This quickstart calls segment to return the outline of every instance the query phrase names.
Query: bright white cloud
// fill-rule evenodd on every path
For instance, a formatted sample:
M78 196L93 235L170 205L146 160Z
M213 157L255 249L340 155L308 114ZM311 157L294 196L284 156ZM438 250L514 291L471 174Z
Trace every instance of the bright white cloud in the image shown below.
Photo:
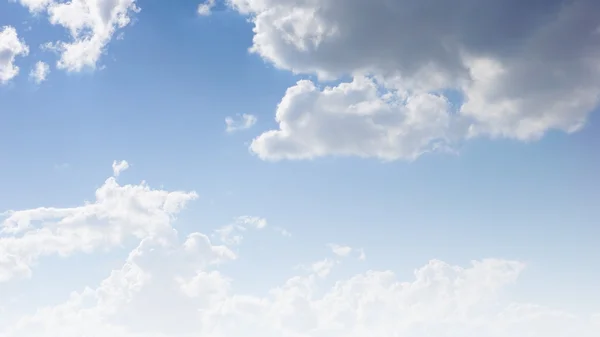
M208 0L203 3L199 4L197 9L197 13L202 16L207 16L211 14L212 14L212 10L216 4L216 0Z
M266 132L254 139L250 149L264 159L308 159L326 155L355 156L367 157L374 156L388 160L403 158L413 159L425 152L445 147L453 138L452 129L459 129L459 124L455 125L449 114L451 107L447 99L441 96L425 93L406 98L399 93L391 91L382 96L377 83L370 79L357 76L352 83L343 83L338 86L320 89L311 81L303 80L287 90L286 94L278 106L276 116L280 129Z
M47 8L50 4L55 2L55 0L18 0L19 3L25 7L30 11L33 13L38 13Z
M120 173L128 169L129 167L129 165L127 161L123 160L121 161L114 161L112 165L113 173L114 176L117 177L121 174Z
M423 153L435 150L449 150L459 141L479 136L534 140L543 136L548 130L577 131L585 124L588 114L598 106L600 98L600 17L594 14L600 11L600 2L593 0L555 0L527 3L512 1L483 1L461 0L451 4L442 0L419 2L404 0L345 1L329 0L230 0L230 5L254 21L254 34L252 51L279 68L302 74L318 74L320 78L343 80L344 76L354 76L353 81L330 88L319 88L309 81L302 81L288 90L277 108L278 129L265 132L253 141L250 149L264 159L299 159L330 155L374 157L386 160L413 159ZM447 97L462 96L462 102L449 103Z
M236 132L241 130L245 130L250 128L256 124L257 120L255 116L248 114L241 114L243 115L238 115L234 118L235 117L226 117L225 121L226 127L226 132L231 133Z
M16 29L11 26L5 26L0 28L0 84L6 84L19 74L19 67L14 63L17 56L26 56L29 52L29 48L22 39L19 39Z
M50 72L50 68L48 64L44 62L40 61L37 61L30 73L30 77L36 84L40 84L46 80L48 75Z
M44 48L56 51L61 55L57 63L57 68L72 72L78 72L84 69L95 69L103 53L117 31L131 24L131 14L140 11L136 4L136 0L75 0L71 1L35 0L18 0L33 13L44 13L48 15L48 19L51 24L62 26L70 32L71 39L67 41L57 41L44 44Z
M0 234L0 283L15 278L29 277L32 272L31 268L41 256L53 255L68 256L78 252L91 253L98 249L119 246L125 239L133 237L141 239L150 236L169 236L172 230L171 223L173 218L190 201L197 197L196 192L171 192L160 190L154 190L145 184L119 186L114 177L110 177L96 192L96 201L78 207L66 208L44 207L26 210L8 212L8 216L2 223Z
M522 262L493 259L474 261L468 266L460 268L435 259L415 271L411 279L400 279L391 271L369 271L341 279L336 277L335 268L343 262L327 258L310 264L308 268L279 285L274 285L263 297L236 292L235 282L244 282L244 276L234 279L219 269L224 264L242 263L227 243L215 244L204 234L197 232L181 237L173 226L174 218L196 194L189 192L155 190L144 184L120 186L112 176L96 192L96 201L72 208L47 207L11 212L2 224L4 229L0 237L0 277L5 280L30 274L32 264L42 255L59 254L65 257L76 251L95 252L99 247L115 248L126 236L140 240L121 267L112 271L97 285L73 292L63 303L32 310L30 314L0 327L0 337L62 336L173 337L209 336L214 337L248 336L273 337L362 337L366 336L449 337L479 336L484 337L542 336L547 337L596 337L600 332L594 317L578 316L562 311L531 304L513 302L506 288L517 282L525 267ZM235 219L234 223L245 228L264 229L261 218L245 216Z

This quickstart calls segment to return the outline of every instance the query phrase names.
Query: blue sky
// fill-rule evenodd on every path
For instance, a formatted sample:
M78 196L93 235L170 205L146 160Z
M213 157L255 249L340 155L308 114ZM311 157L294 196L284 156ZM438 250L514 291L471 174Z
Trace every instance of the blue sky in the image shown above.
M385 153L386 143L377 143L358 123L335 118L357 107L343 103L354 98L310 95L295 101L288 90L300 80L312 80L319 89L341 85L365 74L382 90L412 96L452 88L454 69L440 57L430 56L440 66L436 73L414 73L415 64L398 60L427 51L384 50L370 55L358 34L343 35L346 29L362 29L365 37L404 46L404 35L390 42L364 28L376 22L380 7L365 15L364 23L349 24L355 5L344 11L312 16L323 26L337 27L342 33L322 36L324 43L304 50L277 41L313 33L299 22L292 33L272 22L293 16L294 1L264 2L235 0L228 6L219 2L208 17L197 14L198 1L139 0L140 12L127 11L133 21L114 32L98 61L79 70L59 69L60 51L41 50L40 45L49 41L71 41L67 29L50 23L46 9L34 15L20 3L0 1L0 26L12 26L29 48L29 54L14 57L20 72L0 87L0 154L4 159L0 168L0 211L7 211L3 226L9 228L11 217L41 207L69 208L95 202L94 191L113 175L120 186L146 181L153 190L198 192L199 199L191 201L164 226L175 228L181 240L195 232L210 234L244 215L267 219L267 229L243 231L243 244L222 244L237 255L237 259L214 267L232 280L232 289L209 305L213 309L243 293L276 305L270 294L295 274L312 281L318 274L317 261L340 261L315 291L313 308L327 300L318 296L368 271L393 271L398 282L419 282L413 272L433 259L464 268L457 279L498 285L503 292L493 303L537 304L528 314L565 320L565 327L581 326L580 336L591 336L594 314L600 311L600 272L593 267L600 256L598 218L600 158L597 154L600 130L597 113L600 82L585 78L576 57L562 60L590 91L577 98L569 82L549 89L532 79L526 90L515 93L507 88L534 65L522 63L537 44L523 38L523 54L511 58L498 51L505 46L476 45L460 27L462 47L476 55L482 48L508 75L493 79L494 95L482 94L491 85L475 81L457 85L477 106L447 113L465 118L478 133L474 137L461 128L431 128L440 118L376 129L388 136L413 132L426 141L410 149L416 136L398 137ZM115 335L134 336L144 332L134 323L118 320L131 314L125 305L110 316L103 311L102 282L132 261L131 253L145 238L159 238L162 234L146 228L143 236L133 233L114 246L95 245L90 252L50 253L30 261L31 276L14 275L8 262L5 281L0 276L0 336L33 336L38 323L59 336L74 336L93 325L99 336ZM226 318L215 319L216 330L192 324L178 330L164 317L151 336L236 335L243 330L226 330ZM495 280L494 265L469 268L471 260L498 259L496 263L524 263L515 283ZM322 336L326 324L304 331L301 316L295 324L286 320L264 333L282 336ZM544 323L533 320L513 328L494 314L487 325L503 327L488 336L504 336L505 331L542 336ZM450 336L433 313L443 300L430 304L425 295L440 296L434 284L423 292L423 323L442 336ZM305 121L280 138L265 136L269 130L284 130L274 117L280 103L280 117L292 126L298 113ZM256 123L236 132L226 132L225 118L239 119L241 114L254 115ZM37 61L47 62L51 71L42 83L34 83L28 75ZM27 253L8 244L9 237L20 238L27 234L1 232L0 254ZM541 36L546 26L542 23L535 27L518 27L520 36ZM431 132L455 153L435 150L424 133ZM383 337L403 329L383 320L375 325ZM434 75L444 78L442 86L408 84ZM85 322L68 321L62 327L52 323L67 318L65 304ZM25 230L32 233L62 218L56 214ZM111 216L106 217L125 234L129 217ZM140 302L163 306L161 297L140 292ZM517 109L506 113L491 96L513 101ZM113 161L127 160L129 169L119 174L110 168ZM352 247L351 255L337 254L328 244ZM581 37L567 22L553 29ZM73 298L91 296L89 307L77 307ZM364 336L359 327L348 327L344 335ZM558 15L549 8L531 8L532 13ZM356 102L372 98L362 85ZM406 113L386 105L381 115ZM497 292L485 289L472 296L484 298ZM316 75L327 71L336 74L330 81ZM479 69L474 61L463 61L467 70ZM561 111L562 103L571 98L578 102ZM573 132L565 132L583 119L586 123ZM587 48L596 37L577 40ZM465 323L464 337L477 330ZM423 336L415 330L403 330L406 336ZM210 236L213 248L220 244L217 235ZM580 6L595 6L592 1L579 0ZM182 315L195 311L181 304ZM550 57L538 64L556 65ZM416 116L428 116L428 110L417 110ZM132 208L127 200L113 204ZM367 259L356 259L361 248ZM449 94L450 104L462 105ZM162 318L156 311L145 318ZM147 209L148 215L167 211ZM506 13L517 10L507 3ZM376 96L377 105L386 100Z

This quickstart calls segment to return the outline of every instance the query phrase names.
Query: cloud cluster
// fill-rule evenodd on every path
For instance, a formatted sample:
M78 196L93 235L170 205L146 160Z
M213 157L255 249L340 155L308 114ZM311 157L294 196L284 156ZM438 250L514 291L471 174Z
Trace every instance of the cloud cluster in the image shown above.
M279 68L302 74L317 74L320 79L342 81L349 75L354 79L331 87L322 87L310 81L301 81L289 89L277 108L276 118L280 128L263 133L252 142L251 149L263 159L303 159L329 155L374 157L386 160L413 159L425 152L450 149L459 141L479 136L533 140L541 138L548 130L577 131L584 125L588 114L598 106L600 95L600 16L600 2L593 0L505 1L462 0L450 3L442 0L415 1L309 0L230 0L229 4L242 14L249 15L254 23L254 36L251 50Z
M17 56L27 56L29 52L29 48L25 42L21 39L19 37L15 28L11 26L5 26L0 28L0 84L6 84L19 74L19 67L15 65L14 61Z
M183 209L188 202L197 198L197 194L193 192L154 190L144 183L137 185L119 185L114 177L110 177L95 192L96 201L76 207L68 208L42 207L26 210L7 212L8 217L2 221L0 228L0 283L16 278L30 277L32 273L31 267L43 256L53 255L68 256L78 252L91 253L99 249L109 249L120 246L128 237L141 239L151 236L171 235L172 228L171 223L175 215Z
M75 0L66 2L54 0L18 0L22 5L28 8L31 13L38 15L43 13L47 15L49 22L53 25L60 25L70 32L70 40L50 42L44 45L45 48L59 53L60 57L57 63L57 68L72 72L77 72L87 68L95 69L108 44L112 39L116 31L130 24L131 20L131 14L139 11L135 0Z
M531 304L514 303L506 290L517 281L525 266L522 262L494 259L475 260L467 267L454 266L438 260L432 260L416 270L411 280L399 280L393 271L367 271L344 279L334 279L336 266L353 261L341 258L358 249L331 244L332 256L313 263L303 272L291 276L283 284L274 286L263 295L250 295L236 291L236 284L245 278L232 279L218 269L223 263L240 263L231 247L241 242L224 240L222 244L215 244L208 235L198 232L181 237L173 226L175 217L197 194L192 192L154 190L145 184L120 186L111 176L96 192L96 201L72 208L49 207L9 212L0 235L0 274L4 282L19 276L31 276L31 265L40 255L59 254L66 257L77 251L92 252L100 248L111 249L128 237L137 238L140 243L130 253L120 268L110 271L98 285L73 292L63 303L41 308L0 329L1 337L57 336L176 337L206 336L217 337L247 336L276 337L386 336L489 337L529 336L534 337L597 336L600 330L594 317L579 317L565 312ZM234 224L242 228L259 230L268 226L264 218L246 216L235 219Z

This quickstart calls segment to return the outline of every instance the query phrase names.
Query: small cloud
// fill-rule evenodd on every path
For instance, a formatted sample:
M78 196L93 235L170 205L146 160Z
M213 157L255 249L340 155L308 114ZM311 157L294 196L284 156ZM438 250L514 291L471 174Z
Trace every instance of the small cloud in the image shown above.
M337 263L334 261L329 259L326 259L319 261L312 264L310 270L318 276L322 278L328 276L335 265Z
M344 246L335 244L328 244L329 248L331 249L334 254L340 257L345 257L349 255L352 251L352 248L348 246Z
M239 245L245 237L241 234L245 232L249 229L253 229L260 230L266 227L267 223L266 219L258 217L252 216L240 216L235 218L233 223L222 227L216 230L213 235L218 237L221 241L227 245Z
M250 226L255 228L258 229L262 229L266 227L267 223L266 219L260 217L250 216L241 216L236 218L236 224L246 227Z
M208 0L203 3L199 4L197 11L198 15L203 16L208 16L212 14L212 10L215 6L217 1L213 0Z
M238 113L237 118L229 117L225 119L226 128L226 132L231 133L242 130L248 129L257 123L257 118L253 115L249 114L245 114L239 115Z
M114 176L117 177L121 174L120 173L128 169L130 167L129 166L128 162L124 160L120 161L117 161L115 160L112 165L113 173Z
M40 61L38 61L33 68L30 73L29 76L32 81L37 84L40 84L46 80L48 75L50 72L50 68L48 64L44 62Z

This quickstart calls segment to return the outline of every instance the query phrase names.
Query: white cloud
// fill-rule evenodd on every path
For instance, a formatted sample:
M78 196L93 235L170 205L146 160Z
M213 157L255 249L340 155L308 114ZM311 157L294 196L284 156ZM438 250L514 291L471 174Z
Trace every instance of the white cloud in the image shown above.
M351 247L347 246L340 245L336 244L328 244L329 248L331 249L334 254L340 257L347 257L353 250Z
M114 160L112 166L113 172L113 176L117 177L121 174L120 173L128 169L130 167L129 166L128 162L124 160L120 161L118 161Z
M289 88L278 106L276 117L281 129L266 132L254 139L250 149L264 159L306 159L327 155L356 156L367 157L374 156L388 160L403 158L414 159L424 152L442 148L452 140L453 136L451 130L454 126L449 114L450 104L444 97L425 93L405 98L395 91L381 97L376 81L363 77L356 77L352 83L343 83L336 87L317 88L313 82L305 80L300 81L293 87Z
M328 276L331 272L333 268L338 262L334 260L328 259L323 259L312 264L309 269L310 270L316 275L319 277L323 278Z
M245 227L252 227L258 229L262 229L266 227L267 223L266 219L260 217L252 216L240 216L235 219L236 223Z
M555 0L531 3L460 0L451 4L442 0L423 2L378 0L366 2L359 0L340 1L248 0L231 0L230 5L241 13L250 15L254 23L253 52L280 68L302 74L318 74L321 79L342 80L347 76L354 76L353 81L330 88L319 89L312 82L304 81L289 89L279 104L276 117L279 128L264 133L254 140L250 149L264 159L299 159L330 155L374 157L386 160L413 159L426 152L452 149L457 142L479 136L536 140L550 130L577 131L585 124L588 114L598 106L600 97L600 17L593 14L600 11L600 2L593 0ZM443 95L464 97L456 106L450 105Z
M20 0L19 2L33 13L47 13L50 24L62 26L70 32L71 41L61 41L49 42L43 45L45 49L57 51L61 55L56 67L71 72L78 72L84 69L95 69L103 53L116 32L130 24L131 20L131 14L139 11L135 0L75 0L66 2L49 0Z
M34 13L38 13L47 8L50 4L55 2L55 0L18 0L19 3L25 7L30 11Z
M30 77L36 84L40 84L46 80L49 73L50 73L50 69L48 64L44 62L40 61L38 61L33 68L30 73Z
M411 279L399 279L393 271L369 271L345 278L335 278L335 267L343 262L326 259L314 263L301 275L293 275L280 285L273 285L265 295L251 295L236 291L235 282L245 282L244 277L233 279L219 269L223 263L242 263L228 245L215 245L207 235L197 232L181 237L173 226L174 218L196 194L191 192L153 190L146 185L118 185L111 176L96 192L96 201L72 208L45 207L8 213L0 241L0 277L5 281L17 274L29 275L33 263L42 255L59 254L65 257L76 251L94 251L100 247L113 248L126 236L139 239L139 244L131 252L120 268L112 271L97 285L74 292L61 304L42 307L15 321L7 322L0 327L0 337L56 336L67 337L94 336L138 337L244 336L277 337L361 337L365 336L450 337L476 336L481 337L563 337L567 336L588 337L598 336L600 329L591 318L532 304L514 302L505 290L517 281L526 266L522 262L493 259L474 261L467 267L454 266L435 259L415 271ZM259 228L250 217L241 217L233 222L249 228Z
M16 56L27 56L29 52L29 48L22 39L19 39L16 29L11 26L5 26L0 29L0 84L6 84L19 74L19 67L14 64Z
M100 248L110 248L122 244L125 239L133 237L140 239L150 236L161 235L165 236L172 235L171 220L191 200L197 197L196 192L171 192L160 190L154 190L145 184L120 186L112 176L96 191L96 201L77 207L66 208L44 207L19 211L9 211L0 228L0 283L15 278L29 277L32 273L31 268L40 257L50 255L68 256L78 252L90 253Z
M256 124L257 120L255 116L248 114L244 114L240 115L237 115L237 118L231 117L226 117L225 121L226 127L226 131L229 133L237 132L237 131L249 129Z
M212 14L212 10L216 4L216 0L208 0L203 3L199 4L197 9L197 13L202 16L208 16Z

